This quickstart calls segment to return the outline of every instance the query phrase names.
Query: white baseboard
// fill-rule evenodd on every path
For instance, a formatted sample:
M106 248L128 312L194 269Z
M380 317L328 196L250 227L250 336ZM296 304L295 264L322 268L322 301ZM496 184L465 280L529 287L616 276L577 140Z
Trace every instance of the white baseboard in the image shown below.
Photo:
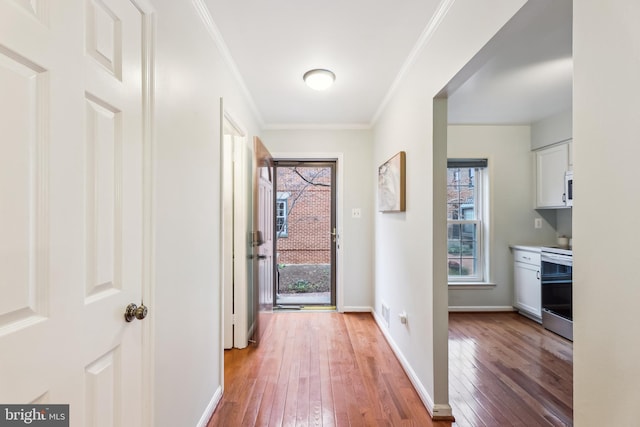
M196 427L206 427L217 406L221 400L222 396L222 388L223 387L219 386L208 405L200 419Z
M512 312L517 310L512 306L449 306L448 309L449 312Z
M373 308L372 307L364 306L344 306L342 310L342 312L346 313L351 312L373 312Z
M443 418L452 417L452 410L450 405L446 404L434 404L433 398L429 394L426 389L417 376L415 372L389 333L384 321L373 309L372 312L375 320L392 350L398 359L405 372L416 390L423 404L432 417Z

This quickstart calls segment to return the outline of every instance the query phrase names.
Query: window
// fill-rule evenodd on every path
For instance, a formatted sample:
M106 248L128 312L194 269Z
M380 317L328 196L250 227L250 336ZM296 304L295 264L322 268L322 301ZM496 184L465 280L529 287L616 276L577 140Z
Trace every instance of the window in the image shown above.
M276 202L276 229L277 237L288 237L288 223L287 219L288 215L288 198L278 198Z
M489 279L486 276L488 268L486 242L484 237L488 235L488 213L486 209L488 205L484 199L487 192L487 159L449 159L447 171L447 248L448 276L449 282L485 282Z

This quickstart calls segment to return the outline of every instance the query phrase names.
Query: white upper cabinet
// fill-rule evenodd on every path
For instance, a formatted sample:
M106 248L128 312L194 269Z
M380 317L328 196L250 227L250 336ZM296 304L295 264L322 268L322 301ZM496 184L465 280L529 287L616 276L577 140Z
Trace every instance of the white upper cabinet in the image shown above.
M535 151L536 189L536 195L535 208L563 208L568 207L566 202L565 183L565 174L570 168L569 154L570 152L570 141Z

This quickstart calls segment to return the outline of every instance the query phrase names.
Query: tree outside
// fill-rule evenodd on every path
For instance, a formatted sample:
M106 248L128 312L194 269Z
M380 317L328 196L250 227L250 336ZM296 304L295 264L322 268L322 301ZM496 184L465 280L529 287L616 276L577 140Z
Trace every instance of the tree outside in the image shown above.
M277 166L277 178L276 227L277 286L278 293L285 294L331 292L331 274L330 270L331 250L331 168L323 166L319 167L301 166Z

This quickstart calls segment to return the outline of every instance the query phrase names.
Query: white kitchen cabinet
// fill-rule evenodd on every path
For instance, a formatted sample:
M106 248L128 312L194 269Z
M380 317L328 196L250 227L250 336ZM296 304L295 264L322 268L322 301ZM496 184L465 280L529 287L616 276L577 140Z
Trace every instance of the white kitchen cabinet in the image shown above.
M567 208L565 190L565 174L570 168L569 154L570 152L570 141L535 151L536 181L536 208Z
M539 322L541 321L541 301L540 260L540 252L539 248L533 248L529 249L514 249L514 306L523 314Z

